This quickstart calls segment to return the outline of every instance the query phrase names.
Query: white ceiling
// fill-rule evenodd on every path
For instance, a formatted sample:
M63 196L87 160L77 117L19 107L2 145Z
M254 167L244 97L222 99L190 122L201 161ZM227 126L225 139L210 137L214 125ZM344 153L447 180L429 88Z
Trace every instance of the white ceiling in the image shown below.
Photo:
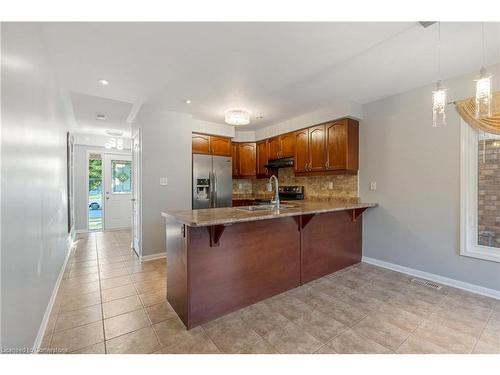
M264 115L262 120L252 119L252 124L244 129L262 128L323 107L340 99L364 103L422 86L437 80L437 24L425 29L415 22L333 23L43 23L42 27L59 81L70 94L77 126L102 131L103 123L94 119L97 113L105 113L110 119L105 126L116 128L130 128L125 120L132 117L143 102L151 101L168 110L187 113L204 120L223 123L223 113L226 108L238 106L250 109L253 117ZM443 23L441 27L442 39L442 76L448 78L478 70L481 64L481 27L479 23ZM498 23L486 24L486 65L499 63L500 27ZM103 87L98 82L103 77L111 84ZM192 99L192 104L183 103L185 99Z

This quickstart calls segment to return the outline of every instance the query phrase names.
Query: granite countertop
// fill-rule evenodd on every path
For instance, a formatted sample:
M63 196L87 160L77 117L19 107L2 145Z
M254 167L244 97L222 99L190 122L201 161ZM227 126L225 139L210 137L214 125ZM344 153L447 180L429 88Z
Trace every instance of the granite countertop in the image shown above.
M274 195L273 194L257 193L253 193L251 194L233 194L232 196L232 200L251 200L264 199L262 200L272 199Z
M299 215L321 213L375 207L377 203L362 203L352 199L332 199L328 200L310 200L287 202L287 204L296 205L298 207L275 210L247 211L242 207L231 207L193 210L170 210L162 212L162 216L168 218L173 218L183 224L194 227L198 227L246 222L260 220L265 220Z

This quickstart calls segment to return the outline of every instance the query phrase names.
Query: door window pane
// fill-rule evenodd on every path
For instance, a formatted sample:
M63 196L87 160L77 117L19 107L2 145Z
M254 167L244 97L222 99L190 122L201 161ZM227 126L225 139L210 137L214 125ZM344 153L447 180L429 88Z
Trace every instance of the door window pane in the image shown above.
M111 160L112 176L112 193L131 193L132 189L131 172L131 161L117 160Z
M491 134L481 134L478 138L478 229L478 245L500 248L500 136L496 136Z
M99 230L103 229L102 200L102 160L100 154L89 154L88 187L88 230Z

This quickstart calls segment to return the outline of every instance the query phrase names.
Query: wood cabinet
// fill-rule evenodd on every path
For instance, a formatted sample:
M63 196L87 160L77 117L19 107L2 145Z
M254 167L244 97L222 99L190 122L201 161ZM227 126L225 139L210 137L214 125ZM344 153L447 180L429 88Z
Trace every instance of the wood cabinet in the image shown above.
M244 143L238 143L238 177L256 177L256 143L250 142Z
M192 133L192 153L199 154L208 154L222 156L231 156L231 142L230 138L221 137L202 134L196 133Z
M257 163L256 170L256 174L258 178L262 178L269 177L269 172L265 165L268 163L268 143L265 139L264 141L256 142L256 157Z
M358 156L359 126L357 121L349 119L344 119L323 124L294 132L295 148L295 172L301 174L347 173L356 173L358 169Z
M359 133L359 127L358 122L350 119L345 119L325 124L326 165L326 169L332 171L336 170L357 171L359 167L358 153Z
M210 139L210 145L211 153L212 155L225 156L231 156L231 141L229 138L225 138L221 137L211 136Z
M202 134L192 133L192 153L199 154L210 154L210 137L211 136Z
M315 126L308 129L309 133L309 166L308 170L311 172L324 170L326 165L325 144L325 129L324 125L318 125L320 126Z
M296 145L294 133L288 133L280 136L281 154L280 158L290 157L294 157L295 153L295 149Z
M278 136L268 139L268 143L269 155L268 153L269 160L272 160L289 157L294 157L295 153L295 140L294 133L288 133L283 135Z
M295 144L295 152L294 169L296 173L302 173L308 171L309 159L309 133L308 129L304 129L295 132L294 134L296 146Z

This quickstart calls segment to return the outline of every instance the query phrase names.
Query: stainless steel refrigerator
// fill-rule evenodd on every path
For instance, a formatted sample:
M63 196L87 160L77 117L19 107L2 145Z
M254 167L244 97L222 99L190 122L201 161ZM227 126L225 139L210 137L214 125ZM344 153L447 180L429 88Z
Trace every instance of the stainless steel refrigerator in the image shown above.
M192 208L196 209L222 207L231 207L232 203L232 158L223 156L199 155L194 153L193 158L193 166Z

